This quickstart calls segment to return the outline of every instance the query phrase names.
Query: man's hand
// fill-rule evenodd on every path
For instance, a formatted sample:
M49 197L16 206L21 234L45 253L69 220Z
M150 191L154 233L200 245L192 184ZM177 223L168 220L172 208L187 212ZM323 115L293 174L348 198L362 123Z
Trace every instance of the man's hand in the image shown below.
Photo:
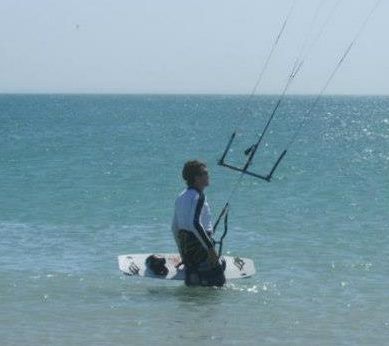
M208 250L208 262L211 267L215 267L217 264L219 259L214 249L213 248Z

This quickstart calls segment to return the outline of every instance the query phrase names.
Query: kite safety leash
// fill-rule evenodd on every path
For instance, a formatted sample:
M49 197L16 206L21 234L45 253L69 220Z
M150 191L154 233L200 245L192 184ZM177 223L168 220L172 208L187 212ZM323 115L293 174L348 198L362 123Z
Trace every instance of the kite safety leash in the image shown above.
M227 202L219 215L219 216L214 226L214 232L216 229L223 217L224 215L224 221L223 219L224 226L224 230L222 235L218 241L214 241L215 245L219 245L218 255L219 257L222 255L223 243L224 239L226 236L228 232L228 219L229 207L229 203Z

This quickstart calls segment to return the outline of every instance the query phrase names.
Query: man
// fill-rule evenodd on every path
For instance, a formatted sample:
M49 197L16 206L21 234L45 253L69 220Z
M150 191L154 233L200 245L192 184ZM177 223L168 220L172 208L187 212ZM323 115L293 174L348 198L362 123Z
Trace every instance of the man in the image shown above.
M215 250L214 243L212 239L213 230L210 209L203 191L209 184L209 177L207 168L205 164L196 160L186 162L182 171L182 175L187 184L187 188L176 198L174 216L172 225L172 229L186 272L185 282L188 286L192 285L215 286L222 286L225 282L224 271Z

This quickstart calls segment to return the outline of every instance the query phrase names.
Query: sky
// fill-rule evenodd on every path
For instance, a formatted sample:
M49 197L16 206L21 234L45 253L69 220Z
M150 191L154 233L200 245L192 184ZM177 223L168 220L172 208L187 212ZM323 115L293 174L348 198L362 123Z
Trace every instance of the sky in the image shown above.
M133 1L129 0L0 0L0 93L108 93L247 94L253 88L266 58L289 10L294 2L290 18L262 80L258 93L276 94L281 92L294 61L304 47L308 47L303 67L290 89L290 94L315 94L320 90L341 56L354 37L376 0L230 0L153 0ZM327 94L376 94L389 95L389 46L387 37L389 30L389 0L382 0L327 90Z

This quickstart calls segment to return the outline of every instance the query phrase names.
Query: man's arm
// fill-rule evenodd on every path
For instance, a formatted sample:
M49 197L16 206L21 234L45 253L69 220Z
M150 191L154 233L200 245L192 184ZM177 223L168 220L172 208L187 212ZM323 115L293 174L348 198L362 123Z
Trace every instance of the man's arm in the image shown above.
M197 195L195 200L197 200L195 204L196 205L194 215L193 221L193 225L196 231L196 235L200 241L207 250L208 254L208 258L209 264L213 267L218 261L218 257L214 248L214 245L204 228L200 221L200 215L202 210L204 206L205 198L203 193Z
M212 217L210 207L207 201L207 198L205 198L205 200L202 212L202 216L203 226L209 237L212 239L213 234L214 232L213 228Z
M195 234L201 243L204 247L204 248L208 250L213 249L213 244L211 240L207 234L203 226L200 221L200 216L204 205L205 197L203 193L197 194L197 192L193 199L192 206L192 211L191 215L193 215L192 222L194 234Z

